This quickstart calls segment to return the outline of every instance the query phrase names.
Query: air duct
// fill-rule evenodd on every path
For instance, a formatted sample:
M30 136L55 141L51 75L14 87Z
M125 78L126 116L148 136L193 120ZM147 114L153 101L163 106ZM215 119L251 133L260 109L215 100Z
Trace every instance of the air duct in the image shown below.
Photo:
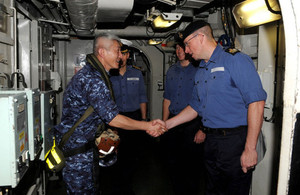
M98 3L98 7L96 21L99 22L124 22L132 10L134 4L134 0L125 0L127 1L121 0L100 0Z
M85 36L92 35L94 31L96 24L96 13L98 5L98 0L65 0L65 1L68 11L69 16L71 21L70 21L75 31L78 36Z

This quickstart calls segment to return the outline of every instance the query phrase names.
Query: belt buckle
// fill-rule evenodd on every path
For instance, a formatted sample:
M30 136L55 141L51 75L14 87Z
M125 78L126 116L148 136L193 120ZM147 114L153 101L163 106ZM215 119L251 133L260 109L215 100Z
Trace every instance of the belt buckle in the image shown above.
M208 132L208 128L207 127L203 127L203 130L206 134Z
M226 130L224 129L222 129L223 135L226 136Z

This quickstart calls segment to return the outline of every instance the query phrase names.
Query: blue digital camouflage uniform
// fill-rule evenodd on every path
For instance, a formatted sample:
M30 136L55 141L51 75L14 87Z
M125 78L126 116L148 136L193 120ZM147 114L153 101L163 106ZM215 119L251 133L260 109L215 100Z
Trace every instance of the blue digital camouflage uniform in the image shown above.
M88 62L76 75L74 75L67 87L64 96L61 123L55 126L54 134L58 143L59 143L64 133L66 133L84 113L90 105L94 108L94 112L77 127L63 148L66 151L77 148L94 139L97 126L101 123L109 123L119 112L117 106L112 99L109 90L99 72L94 69ZM63 178L67 188L68 194L94 194L95 192L93 177L93 150L91 149L86 152L72 156L66 159L66 165L63 170Z

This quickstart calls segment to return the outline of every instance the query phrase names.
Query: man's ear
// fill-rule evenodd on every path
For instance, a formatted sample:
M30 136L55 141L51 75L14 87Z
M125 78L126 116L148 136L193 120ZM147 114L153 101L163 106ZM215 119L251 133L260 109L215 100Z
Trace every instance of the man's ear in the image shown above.
M100 47L97 52L98 52L98 55L103 58L105 54L105 49Z

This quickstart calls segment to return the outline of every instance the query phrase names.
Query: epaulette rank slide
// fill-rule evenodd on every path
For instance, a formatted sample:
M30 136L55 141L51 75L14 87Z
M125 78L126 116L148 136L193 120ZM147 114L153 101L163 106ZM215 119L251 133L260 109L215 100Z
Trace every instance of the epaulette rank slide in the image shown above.
M138 70L141 70L141 67L140 67L133 65L132 66L132 67Z
M234 48L228 48L224 51L226 52L232 54L230 55L234 55L239 52L240 52L238 49Z

